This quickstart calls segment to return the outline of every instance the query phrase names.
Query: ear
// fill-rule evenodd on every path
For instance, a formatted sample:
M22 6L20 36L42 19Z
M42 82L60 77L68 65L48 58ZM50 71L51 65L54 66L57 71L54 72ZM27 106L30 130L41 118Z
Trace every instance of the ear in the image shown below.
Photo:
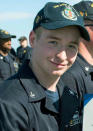
M29 41L32 48L34 47L35 34L35 32L33 31L31 31L29 37Z

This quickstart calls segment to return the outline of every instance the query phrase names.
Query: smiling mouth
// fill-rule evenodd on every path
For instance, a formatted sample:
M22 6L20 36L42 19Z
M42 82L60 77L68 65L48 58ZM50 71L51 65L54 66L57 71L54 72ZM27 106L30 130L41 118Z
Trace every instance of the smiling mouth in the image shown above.
M57 66L64 67L68 65L66 64L56 63L51 61L51 63Z

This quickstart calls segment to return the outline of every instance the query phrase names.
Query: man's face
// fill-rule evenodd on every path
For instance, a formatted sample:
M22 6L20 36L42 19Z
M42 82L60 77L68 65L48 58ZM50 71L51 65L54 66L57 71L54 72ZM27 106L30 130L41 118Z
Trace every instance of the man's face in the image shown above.
M33 70L37 71L42 74L46 74L46 76L51 75L58 76L58 77L60 76L72 65L76 58L78 49L78 42L80 35L80 33L77 27L71 26L73 27L66 27L61 29L51 30L47 30L43 28L42 27L42 32L39 39L37 39L35 33L33 32L30 37L31 37L31 41L30 42L33 49L32 54L32 61L35 69Z
M85 20L85 26L90 36L90 40L93 44L93 21L91 20Z
M20 41L20 45L24 48L27 47L27 40L22 40L24 41Z
M2 41L2 45L3 49L10 50L11 50L11 38L6 38L8 39L3 39Z

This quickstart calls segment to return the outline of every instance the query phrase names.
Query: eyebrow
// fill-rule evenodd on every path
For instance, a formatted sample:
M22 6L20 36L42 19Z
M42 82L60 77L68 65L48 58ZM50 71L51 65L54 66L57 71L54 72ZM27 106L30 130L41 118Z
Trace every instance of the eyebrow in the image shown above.
M55 36L47 36L48 40L49 39L61 40L61 39ZM72 43L78 44L79 42L77 39L76 40L69 42Z
M52 39L61 40L61 39L55 36L47 36L48 39Z

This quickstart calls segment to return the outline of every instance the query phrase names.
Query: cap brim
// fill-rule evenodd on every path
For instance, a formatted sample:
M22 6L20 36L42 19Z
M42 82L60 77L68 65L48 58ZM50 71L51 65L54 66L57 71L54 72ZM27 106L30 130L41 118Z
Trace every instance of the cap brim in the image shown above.
M85 27L78 23L74 21L69 21L71 22L65 21L55 21L57 22L45 23L41 23L41 26L45 28L46 29L52 30L55 29L66 27L71 26L75 26L79 27L80 32L82 37L86 40L89 41L90 39L88 31L85 29Z
M15 35L11 35L11 38L16 38L16 36Z
M7 35L3 37L3 39L14 38L16 38L16 36L14 35Z

